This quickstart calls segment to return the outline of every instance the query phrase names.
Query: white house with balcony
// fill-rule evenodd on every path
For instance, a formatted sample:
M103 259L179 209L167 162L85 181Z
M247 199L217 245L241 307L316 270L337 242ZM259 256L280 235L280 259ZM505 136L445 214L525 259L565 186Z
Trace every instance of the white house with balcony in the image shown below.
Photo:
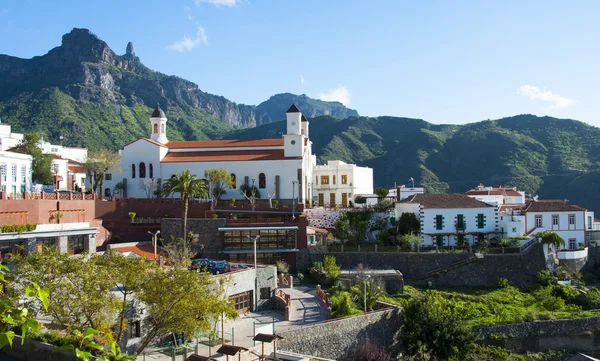
M498 211L496 206L479 201L463 194L415 194L396 203L395 209L397 218L406 212L415 214L421 225L421 235L424 245L462 245L468 243L473 244L479 241L494 239L499 237L497 226Z
M524 217L526 234L532 236L543 231L552 231L557 233L560 237L564 239L566 244L565 248L571 250L575 250L582 246L586 246L586 231L593 229L594 216L592 212L575 205L570 205L563 201L559 200L538 200L527 202L521 209L521 213Z
M373 194L373 172L372 168L358 166L354 164L348 164L338 160L330 160L324 165L317 165L313 167L313 174L312 185L314 197L314 201L320 206L326 206L333 207L338 206L345 207L349 206L350 202L354 202L356 195L369 195Z
M0 191L11 199L21 198L24 192L30 189L32 181L31 179L32 169L32 156L14 152L0 151Z

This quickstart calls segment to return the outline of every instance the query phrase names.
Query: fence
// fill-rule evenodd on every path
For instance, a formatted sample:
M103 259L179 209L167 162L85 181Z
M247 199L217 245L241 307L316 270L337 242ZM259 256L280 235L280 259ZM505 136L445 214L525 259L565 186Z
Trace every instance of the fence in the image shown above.
M331 318L332 309L332 305L329 299L329 297L322 289L320 285L317 285L316 290L316 297L320 299L323 302L326 313L327 319Z
M291 296L287 294L283 291L281 289L277 288L275 291L275 300L279 307L283 309L286 321L290 321L290 319L292 311Z
M218 356L216 350L221 346L223 342L229 344L235 344L235 340L234 327L230 332L226 332L220 336L220 329L212 333L201 333L195 338L182 343L183 339L179 339L176 346L172 340L147 349L137 356L137 360L148 361L185 361L188 356L192 354L214 356ZM222 337L225 340L222 342Z

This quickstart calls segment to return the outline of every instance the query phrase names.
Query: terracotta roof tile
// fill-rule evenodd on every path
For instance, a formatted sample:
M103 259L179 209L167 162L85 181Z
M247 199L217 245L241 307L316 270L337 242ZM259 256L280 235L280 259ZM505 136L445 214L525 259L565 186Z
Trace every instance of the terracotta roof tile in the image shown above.
M62 157L62 156L55 154L50 154L51 157L56 160L69 160L67 159Z
M68 167L69 171L70 171L74 173L86 173L85 168L82 166L70 166Z
M185 141L174 141L168 142L166 146L171 149L198 148L212 148L235 147L260 147L283 146L284 142L283 138L269 138L267 139L237 140L207 140Z
M570 211L585 211L586 209L580 207L575 205L569 205L565 202L561 200L545 200L541 201L531 201L527 203L523 207L523 212L547 212Z
M153 245L149 244L142 244L142 245L123 247L113 247L113 251L124 253L131 252L150 260L154 260L154 249ZM163 256L167 254L162 249L158 248L157 251L157 257L162 254Z
M214 151L186 152L169 152L161 161L161 163L182 162L215 162L238 161L252 161L275 160L297 159L301 159L301 157L285 157L283 149L269 149L265 150Z
M400 203L420 204L425 208L472 208L495 207L475 199L463 194L415 194L399 202Z

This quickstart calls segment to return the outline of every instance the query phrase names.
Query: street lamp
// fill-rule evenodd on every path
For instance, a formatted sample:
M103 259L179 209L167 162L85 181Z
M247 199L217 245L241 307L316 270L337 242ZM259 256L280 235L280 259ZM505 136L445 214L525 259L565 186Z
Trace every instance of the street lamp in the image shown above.
M291 182L293 183L292 201L292 218L296 217L295 216L295 191L296 185L298 182L299 181L295 180Z
M257 242L261 235L257 235L254 237L249 236L251 235L247 235L247 238L253 241L254 266L255 274L255 278L254 299L254 306L256 310L258 300L257 277Z
M366 275L364 278L360 277L357 276L358 279L362 281L363 281L364 291L363 295L364 297L364 310L365 314L367 312L366 297L366 281L372 277L370 275Z
M153 236L154 256L154 260L156 261L157 255L157 235L161 233L160 230L159 230L154 233L150 231L147 232Z

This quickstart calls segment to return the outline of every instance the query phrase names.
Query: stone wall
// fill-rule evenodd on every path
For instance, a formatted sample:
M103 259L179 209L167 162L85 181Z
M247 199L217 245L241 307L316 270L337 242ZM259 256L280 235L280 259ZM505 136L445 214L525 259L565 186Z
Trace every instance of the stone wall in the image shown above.
M474 255L468 252L452 253L372 252L316 252L310 249L301 251L298 256L304 267L299 267L300 270L305 269L314 261L322 261L326 255L335 256L337 263L341 265L343 269L350 270L356 268L359 263L371 269L397 269L403 274L404 282L411 285L428 285L430 281L434 287L441 286L460 286L487 287L495 285L498 277L508 278L510 285L523 285L535 283L537 273L546 267L544 259L542 244L537 243L518 254L487 254L481 259L474 259ZM453 269L452 266L469 260L473 261ZM419 279L437 271L441 271L428 278ZM451 270L444 271L445 267Z
M589 272L593 273L596 269L600 267L600 246L589 245L588 250L588 254L587 261L583 267L581 271L582 272Z
M23 345L21 343L22 340L20 336L15 336L12 347L5 347L2 349L2 353L13 357L19 360L28 361L76 361L76 357L74 352L65 350L61 351L54 351L56 346L45 343L29 339L26 338Z
M555 320L530 322L515 324L480 327L473 329L483 337L484 343L503 347L512 351L521 352L529 351L540 352L552 349L575 349L583 352L600 351L600 333L596 330L600 329L600 317L591 317L587 318Z
M524 252L517 254L487 254L482 258L460 267L436 274L431 277L423 279L413 282L405 277L406 284L411 284L425 286L430 284L434 287L449 287L459 286L482 287L495 286L498 278L506 278L510 284L516 286L534 284L537 282L536 275L541 270L546 269L542 245L543 244L537 243L527 248Z
M215 219L199 218L188 218L187 225L187 232L192 232L197 240L196 251L200 253L202 257L217 259L221 257L220 252L222 249L222 241L217 228L226 227L226 220L222 218ZM163 218L161 222L161 235L167 243L174 237L181 237L181 218Z
M368 341L376 343L393 356L400 352L402 341L398 334L403 321L399 307L384 310L373 312L358 316L325 321L294 330L280 333L284 339L278 342L278 348L282 350L342 361L352 361L357 350Z

